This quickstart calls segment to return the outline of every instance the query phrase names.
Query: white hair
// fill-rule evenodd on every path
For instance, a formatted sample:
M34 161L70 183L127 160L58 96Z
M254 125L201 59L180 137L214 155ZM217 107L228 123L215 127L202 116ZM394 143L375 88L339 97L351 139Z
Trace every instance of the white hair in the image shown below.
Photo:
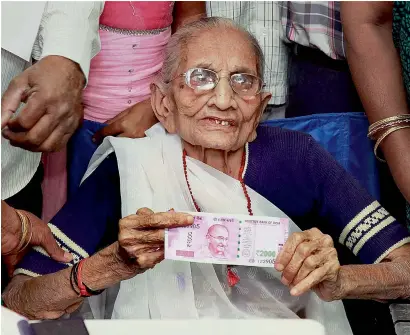
M264 59L263 52L256 38L247 30L230 19L219 17L206 17L188 24L180 28L177 32L172 35L168 44L165 50L165 57L162 69L160 72L158 80L158 84L167 88L171 80L177 75L177 71L181 61L186 55L188 45L191 40L205 31L212 30L216 28L227 29L234 29L242 33L246 38L256 54L258 75L262 78L264 77Z

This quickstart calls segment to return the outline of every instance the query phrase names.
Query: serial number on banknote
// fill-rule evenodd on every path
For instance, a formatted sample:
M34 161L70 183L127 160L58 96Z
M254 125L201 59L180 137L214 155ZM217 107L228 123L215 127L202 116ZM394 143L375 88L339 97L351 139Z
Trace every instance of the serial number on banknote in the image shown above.
M274 259L261 259L263 260L258 260L258 264L265 264L274 265L275 261Z

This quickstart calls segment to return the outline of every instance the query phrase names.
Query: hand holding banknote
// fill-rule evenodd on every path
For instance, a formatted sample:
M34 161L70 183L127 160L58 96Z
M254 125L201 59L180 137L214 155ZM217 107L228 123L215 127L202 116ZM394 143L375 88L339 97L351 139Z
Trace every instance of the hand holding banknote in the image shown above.
M164 232L166 228L176 228L193 224L193 216L172 211L161 213L155 213L151 210L147 208L143 208L138 210L136 214L125 217L119 223L119 236L118 241L124 259L134 265L137 265L139 269L143 270L151 268L164 259Z
M323 234L319 229L315 228L301 232L294 233L289 237L280 253L279 253L275 263L275 268L282 273L282 282L291 288L291 294L295 296L299 296L311 289L323 300L328 301L335 300L339 298L338 276L340 267L336 249L334 247L332 238L328 235Z

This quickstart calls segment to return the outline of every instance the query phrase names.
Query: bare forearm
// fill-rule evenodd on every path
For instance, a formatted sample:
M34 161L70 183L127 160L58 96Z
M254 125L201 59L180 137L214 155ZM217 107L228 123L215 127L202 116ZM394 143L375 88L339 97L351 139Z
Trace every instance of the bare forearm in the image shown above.
M52 319L57 318L66 313L70 313L79 307L83 298L78 297L78 295L72 288L70 284L70 268L55 273L39 277L31 278L19 275L14 278L7 288L3 295L3 299L7 307L31 319ZM84 264L82 277L84 282L91 288L95 290L107 288L120 281L129 278L135 273L118 259L117 253L117 244L115 243L86 260Z
M347 59L351 70L352 76L370 121L374 122L380 119L409 112L408 110L400 60L392 38L392 3L376 3L353 2L353 3L342 3L342 17L346 42Z
M391 30L364 24L357 32L354 43L348 43L347 48L349 63L355 83L370 123L392 116L409 113L406 98L401 72L401 65L391 37ZM410 202L410 168L410 129L402 129L391 134L381 143L380 147L387 162L396 183L404 197Z
M403 82L401 65L398 53L394 45L392 37L392 3L388 2L373 3L357 2L342 3L342 18L346 40L347 57L353 78L370 123L392 116L409 113L409 108L407 104L405 88ZM395 181L405 198L410 202L410 175L407 171L410 167L410 129L402 129L388 136L381 144L381 148L388 163Z
M352 265L342 266L339 275L339 282L341 289L341 298L348 299L368 299L381 300L406 299L410 299L410 254L409 259L395 262L389 262L372 265Z
M22 275L18 275L13 278L3 294L3 301L7 307L30 319L54 319L59 317L66 313L67 308L74 305L77 309L83 300L71 289L69 281L70 269L66 269L56 273L40 277L33 278Z

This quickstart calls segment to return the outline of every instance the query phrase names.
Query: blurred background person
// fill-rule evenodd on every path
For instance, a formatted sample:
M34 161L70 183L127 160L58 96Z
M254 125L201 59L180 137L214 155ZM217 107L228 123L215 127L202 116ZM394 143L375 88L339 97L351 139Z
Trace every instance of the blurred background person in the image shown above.
M17 260L20 249L29 244L42 245L54 256L61 260L64 254L54 241L48 227L36 217L41 217L43 193L41 187L43 178L42 153L58 150L65 145L82 120L81 94L87 79L91 58L99 51L98 19L103 7L103 2L2 2L1 90L2 96L1 107L2 119L1 123L2 133L1 145L2 153L1 170L2 180L2 243L2 286L7 284L7 272L3 266L7 266L10 272ZM27 228L28 235L23 237L23 227ZM38 58L38 63L32 64L32 57ZM25 102L24 107L19 110L21 102ZM12 207L22 211L17 213ZM28 24L21 25L22 20Z
M83 94L84 114L84 122L81 128L73 137L68 146L68 193L69 197L73 196L78 188L92 156L104 136L116 136L143 137L145 131L157 122L150 103L150 85L155 76L162 67L164 55L164 49L168 43L171 34L184 24L205 15L205 2L197 1L107 1L100 19L99 33L101 40L101 52L92 60L91 65L89 83Z

